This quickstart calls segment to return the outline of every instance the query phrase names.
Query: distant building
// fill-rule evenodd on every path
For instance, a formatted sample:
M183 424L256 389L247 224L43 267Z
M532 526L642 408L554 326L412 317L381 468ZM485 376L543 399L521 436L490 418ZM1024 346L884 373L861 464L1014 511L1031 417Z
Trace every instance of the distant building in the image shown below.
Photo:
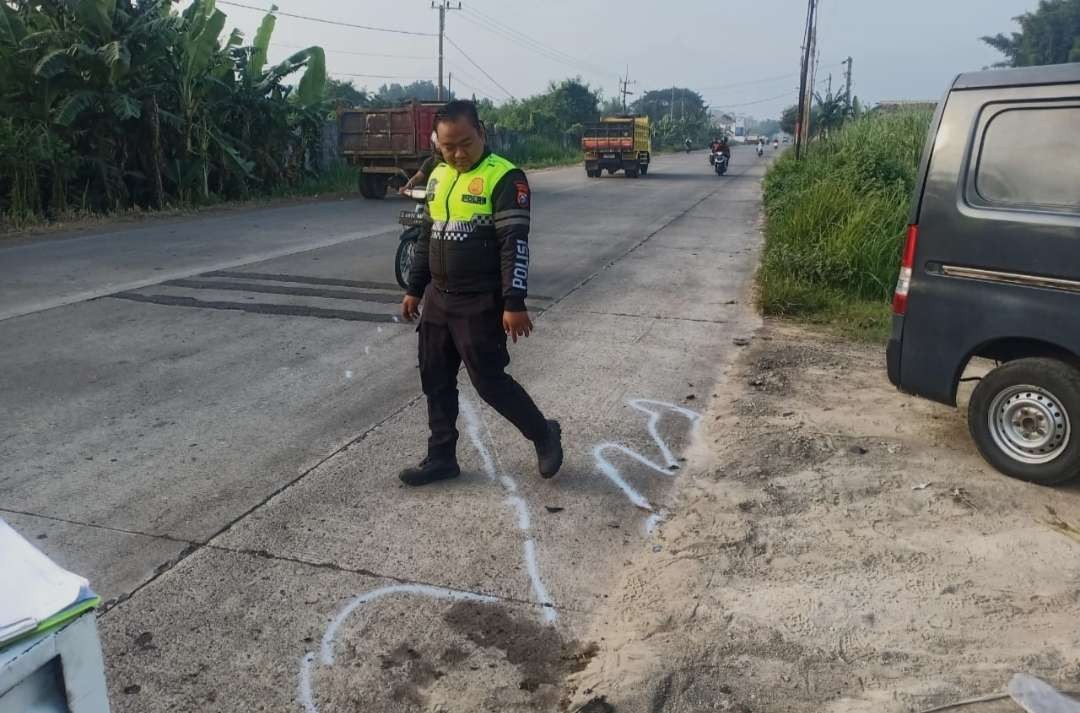
M937 105L937 100L905 100L888 100L879 102L874 108L874 111L889 113L905 110L928 110L933 111Z

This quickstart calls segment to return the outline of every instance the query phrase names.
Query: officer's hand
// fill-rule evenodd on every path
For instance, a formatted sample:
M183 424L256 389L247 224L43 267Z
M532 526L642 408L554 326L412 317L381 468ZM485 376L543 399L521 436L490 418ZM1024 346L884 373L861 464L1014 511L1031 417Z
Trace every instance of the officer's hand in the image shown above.
M503 316L503 327L506 334L511 337L513 342L516 343L519 336L528 337L533 329L533 324L529 316L527 311L504 311Z
M419 309L421 298L409 295L405 295L402 302L401 309L402 318L407 322L411 322L420 315Z

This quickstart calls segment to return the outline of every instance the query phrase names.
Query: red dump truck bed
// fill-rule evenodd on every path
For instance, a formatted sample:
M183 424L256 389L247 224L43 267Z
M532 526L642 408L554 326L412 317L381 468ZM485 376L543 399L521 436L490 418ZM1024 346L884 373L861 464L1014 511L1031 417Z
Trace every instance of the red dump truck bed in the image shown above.
M366 198L378 198L383 196L392 176L408 179L432 152L431 137L435 114L444 104L414 102L391 108L361 108L340 110L338 114L338 141L339 153L346 162L361 168L360 191Z

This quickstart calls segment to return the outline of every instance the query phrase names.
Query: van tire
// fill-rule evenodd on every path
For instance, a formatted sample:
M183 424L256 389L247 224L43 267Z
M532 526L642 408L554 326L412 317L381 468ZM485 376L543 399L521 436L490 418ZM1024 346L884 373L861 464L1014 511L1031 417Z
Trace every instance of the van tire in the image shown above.
M1080 475L1080 372L1070 364L1053 358L1026 358L1009 362L994 369L979 382L971 396L968 413L969 430L979 452L990 465L1008 476L1044 485L1060 484ZM1002 419L992 426L991 410L1003 413L1010 404L1018 411L1022 407L1035 418L1033 424L1042 423L1048 433L1060 430L1063 440L1055 446L1052 437L1045 447L1051 452L1061 450L1044 463L1028 462L1008 450L1010 444L1023 444L1011 423L1011 419ZM1031 449L1028 458L1046 457Z

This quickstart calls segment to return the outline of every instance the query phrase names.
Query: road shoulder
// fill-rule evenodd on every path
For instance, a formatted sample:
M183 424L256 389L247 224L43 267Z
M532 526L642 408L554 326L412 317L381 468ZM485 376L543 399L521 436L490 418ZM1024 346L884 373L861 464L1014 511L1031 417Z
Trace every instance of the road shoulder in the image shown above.
M1002 689L1012 672L1024 671L1068 687L1080 674L1080 645L1074 633L1079 610L1077 569L1061 565L1076 560L1080 545L1047 526L1051 506L1065 522L1080 523L1080 489L1047 489L1009 479L986 467L969 443L961 412L898 394L885 380L882 350L768 321L714 390L676 506L649 547L627 566L588 637L602 643L597 657L572 681L579 703L602 694L621 713L641 711L915 711Z

